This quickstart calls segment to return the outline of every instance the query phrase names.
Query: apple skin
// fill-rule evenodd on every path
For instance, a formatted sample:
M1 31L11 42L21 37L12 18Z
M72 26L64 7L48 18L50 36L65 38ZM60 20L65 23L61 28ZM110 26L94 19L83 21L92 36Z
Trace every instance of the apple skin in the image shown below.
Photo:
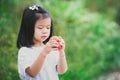
M61 46L60 41L58 37L56 36L52 36L50 39L50 41L56 41L58 44L59 45L54 47L58 47L56 48L60 49L62 48L62 44Z

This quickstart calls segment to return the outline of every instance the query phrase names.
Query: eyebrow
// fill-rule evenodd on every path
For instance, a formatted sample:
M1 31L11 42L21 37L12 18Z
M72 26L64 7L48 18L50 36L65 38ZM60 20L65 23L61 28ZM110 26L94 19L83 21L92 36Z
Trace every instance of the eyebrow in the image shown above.
M36 27L41 26L45 27L44 26L46 25L36 25ZM52 25L48 25L46 26L50 26Z

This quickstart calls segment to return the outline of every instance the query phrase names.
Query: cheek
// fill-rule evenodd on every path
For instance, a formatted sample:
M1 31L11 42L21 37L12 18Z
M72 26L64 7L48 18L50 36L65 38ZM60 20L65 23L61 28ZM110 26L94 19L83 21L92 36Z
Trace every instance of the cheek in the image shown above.
M50 34L50 30L48 30L49 35Z
M50 31L49 29L48 34L50 37Z
M37 30L35 30L34 35L36 37L40 36L41 35L41 31Z

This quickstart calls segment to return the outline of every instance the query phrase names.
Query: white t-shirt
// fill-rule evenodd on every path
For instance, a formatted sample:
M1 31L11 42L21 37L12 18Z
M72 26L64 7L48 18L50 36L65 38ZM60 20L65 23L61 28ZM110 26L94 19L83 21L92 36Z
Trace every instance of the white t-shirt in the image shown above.
M49 54L47 55L44 63L41 69L37 75L37 76L33 78L28 75L25 71L25 69L31 65L37 58L40 54L43 48L44 47L33 47L29 48L27 47L24 47L20 48L20 49L18 53L18 69L19 75L21 79L22 80L59 80L58 75L58 73L56 69L56 65L58 64L59 58L59 52L57 51L53 51Z

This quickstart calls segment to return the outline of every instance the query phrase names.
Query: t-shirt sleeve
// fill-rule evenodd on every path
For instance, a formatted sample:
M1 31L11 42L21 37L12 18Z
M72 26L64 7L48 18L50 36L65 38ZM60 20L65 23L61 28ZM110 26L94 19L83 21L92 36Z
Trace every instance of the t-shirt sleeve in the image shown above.
M25 72L25 69L31 65L32 64L31 57L30 52L29 54L29 49L25 47L24 47L20 48L20 49L18 53L18 69L19 75L22 80L27 80L31 77Z

